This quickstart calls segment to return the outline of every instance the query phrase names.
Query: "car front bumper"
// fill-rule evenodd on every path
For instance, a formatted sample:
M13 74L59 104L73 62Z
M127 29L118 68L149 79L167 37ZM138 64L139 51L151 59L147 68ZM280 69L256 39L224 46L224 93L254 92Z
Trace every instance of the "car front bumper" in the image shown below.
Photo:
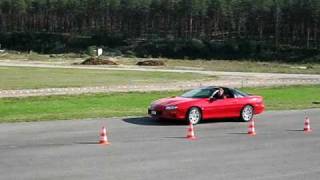
M178 110L164 110L150 109L149 107L148 112L148 113L152 118L159 119L174 119L183 120L185 119L185 115Z
M259 114L265 111L265 106L262 102L262 104L258 104L254 105L254 114Z

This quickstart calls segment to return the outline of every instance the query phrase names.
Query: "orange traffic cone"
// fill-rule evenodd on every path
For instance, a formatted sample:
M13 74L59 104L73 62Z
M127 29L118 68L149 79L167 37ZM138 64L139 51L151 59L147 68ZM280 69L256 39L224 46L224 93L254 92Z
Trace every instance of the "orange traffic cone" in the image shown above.
M106 130L105 126L104 128L103 126L100 134L100 140L99 144L107 145L110 144L108 141Z
M255 136L256 135L255 128L254 119L252 119L249 123L248 130L248 134L251 136Z
M306 132L307 133L312 131L311 127L310 126L310 121L308 117L308 115L305 119L304 126L304 132Z
M186 138L190 140L194 140L197 138L195 136L193 124L190 122L187 132L187 137Z

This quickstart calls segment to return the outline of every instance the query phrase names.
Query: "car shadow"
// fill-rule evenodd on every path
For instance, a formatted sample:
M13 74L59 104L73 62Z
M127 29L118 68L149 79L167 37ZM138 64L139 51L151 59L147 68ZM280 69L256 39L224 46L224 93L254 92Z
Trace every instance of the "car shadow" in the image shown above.
M229 123L240 122L244 122L240 120L235 118L225 118L223 119L208 119L201 122L200 124L216 123Z
M96 145L101 144L97 141L84 141L82 142L74 142L74 144L87 145Z
M289 129L285 131L292 132L303 132L305 130L301 129Z
M234 133L227 133L225 134L238 135L248 135L248 133L246 132L236 132Z
M188 125L188 123L184 121L178 120L160 119L155 119L148 117L135 117L131 118L126 118L122 119L123 121L127 123L145 126L183 126ZM204 121L203 120L200 124L219 123L239 122L243 122L238 119L209 119Z
M126 118L122 119L124 122L132 124L147 126L174 126L181 125L185 125L187 124L183 121L174 120L160 119L155 119L148 117L135 117L133 118Z

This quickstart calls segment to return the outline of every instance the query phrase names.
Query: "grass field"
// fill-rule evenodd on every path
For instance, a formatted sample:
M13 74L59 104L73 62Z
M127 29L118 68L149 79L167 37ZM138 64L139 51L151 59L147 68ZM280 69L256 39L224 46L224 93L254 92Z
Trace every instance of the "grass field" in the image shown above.
M102 94L88 95L66 96L33 97L21 98L12 98L0 99L0 122L40 121L45 120L74 119L124 116L145 116L147 108L152 101L159 98L182 94L179 92L151 92L149 93L122 93ZM320 101L320 86L293 86L289 87L265 88L248 88L243 90L247 92L264 96L266 106L267 110L305 109L306 108L320 108L320 105L312 104L313 101Z
M44 68L9 67L0 67L0 89L27 89L46 88L69 87L76 87L99 86L119 85L138 84L146 84L159 83L176 82L188 80L198 80L213 79L216 77L192 73L182 73L160 72L151 72L129 71L92 70L78 69L66 69Z
M202 68L206 70L221 71L245 72L255 72L278 73L288 73L309 74L320 74L320 64L300 63L302 64L292 64L276 62L277 63L266 62L244 61L217 60L208 61L204 60L168 60L168 65L173 67L178 66L186 66Z
M263 96L268 110L280 110L295 109L316 108L320 108L320 105L314 104L311 102L320 102L320 85L316 85L312 86L290 86L286 87L268 88L248 88L242 89L245 91L254 94L258 94Z
M217 71L245 72L255 72L278 73L287 73L310 74L320 74L320 64L314 63L304 63L294 64L275 62L260 62L244 60L240 61L232 60L182 60L164 59L160 59L166 62L168 68L192 68L204 70ZM133 65L139 60L122 58L118 60L118 63L123 64L129 65Z
M12 51L7 51L7 52L0 54L0 60L17 60L36 61L49 61L47 62L54 61L75 61L80 60L83 58L88 58L89 56L90 55L85 55L72 53L62 54L51 54L53 55L47 54L41 54L34 52L28 53L24 52Z
M198 69L218 71L227 71L250 72L263 72L286 73L316 74L320 74L320 62L314 62L305 63L301 62L299 63L269 62L261 62L246 60L190 60L168 59L158 59L166 62L166 68L175 68ZM83 55L77 54L71 54L47 55L43 55L35 53L28 54L24 53L19 54L15 53L8 53L0 56L0 60L16 60L39 61L51 63L58 63L71 64L75 62L80 62L84 61L88 57ZM123 65L135 65L139 61L145 59L133 58L115 57L114 60ZM102 58L108 58L107 56Z

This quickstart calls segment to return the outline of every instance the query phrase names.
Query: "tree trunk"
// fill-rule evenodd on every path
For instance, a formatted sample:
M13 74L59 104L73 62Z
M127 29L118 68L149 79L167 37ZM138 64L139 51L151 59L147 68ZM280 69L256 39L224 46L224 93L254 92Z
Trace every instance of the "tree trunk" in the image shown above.
M189 34L188 32L189 36L187 36L188 39L192 39L193 35L193 14L191 13L189 17L189 29L188 27Z
M280 9L277 1L275 1L276 5L275 16L275 46L277 50L279 47L279 37L280 31L279 33L280 29L279 31L280 25Z
M310 28L308 25L307 32L307 48L311 47L310 46Z

